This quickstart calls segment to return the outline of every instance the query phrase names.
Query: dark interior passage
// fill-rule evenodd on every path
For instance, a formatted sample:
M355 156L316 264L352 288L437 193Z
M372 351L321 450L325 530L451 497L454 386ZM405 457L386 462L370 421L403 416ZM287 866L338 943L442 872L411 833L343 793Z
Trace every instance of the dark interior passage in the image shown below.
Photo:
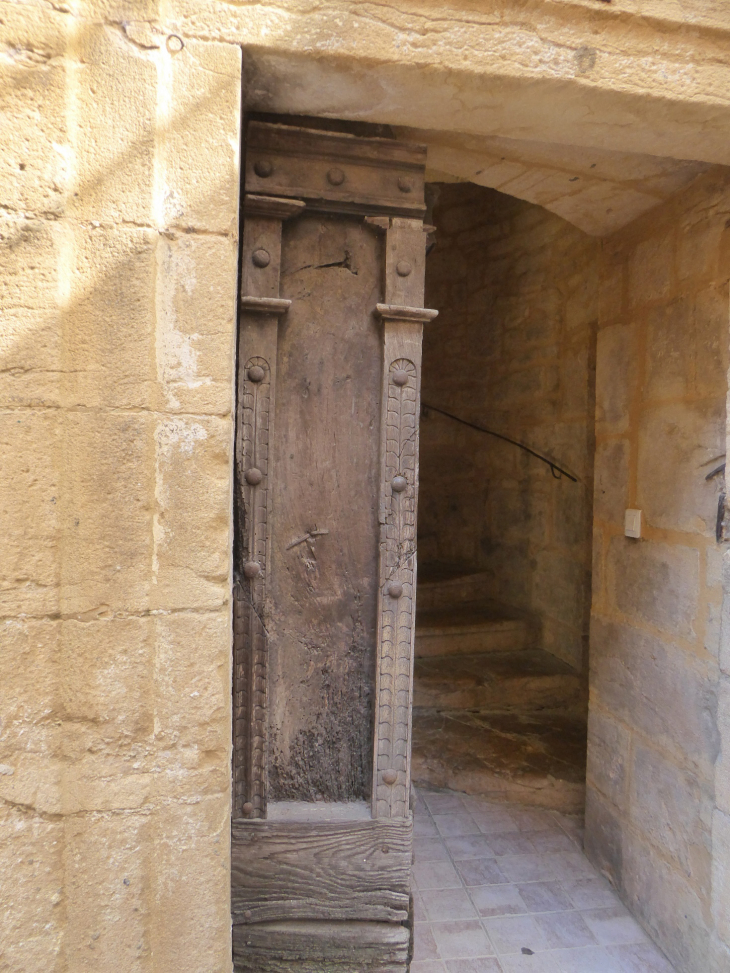
M503 194L467 183L431 184L436 243L427 260L427 304L440 310L439 320L425 330L423 367L419 520L419 575L414 707L414 780L569 810L583 807L585 770L586 658L590 602L593 435L598 242L546 210ZM460 423L443 412L524 443L574 477L576 482L518 447Z

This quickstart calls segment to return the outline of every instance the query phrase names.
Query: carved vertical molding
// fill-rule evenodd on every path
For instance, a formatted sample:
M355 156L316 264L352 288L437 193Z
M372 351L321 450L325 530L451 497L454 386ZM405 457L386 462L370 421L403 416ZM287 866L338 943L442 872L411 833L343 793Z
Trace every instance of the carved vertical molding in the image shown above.
M272 470L269 446L273 434L278 320L292 302L279 298L281 221L302 211L304 204L298 201L247 195L244 204L245 223L242 256L242 290L240 302L238 407L236 453L237 489L237 540L234 589L234 688L233 763L233 817L261 818L266 816L267 783L266 764L267 736L267 579L270 562L271 483Z
M373 797L372 812L374 817L406 817L409 810L411 733L416 577L416 540L422 325L435 318L438 312L422 308L426 235L421 221L392 218L386 234L386 303L376 307L384 325L384 344L381 427L380 544Z

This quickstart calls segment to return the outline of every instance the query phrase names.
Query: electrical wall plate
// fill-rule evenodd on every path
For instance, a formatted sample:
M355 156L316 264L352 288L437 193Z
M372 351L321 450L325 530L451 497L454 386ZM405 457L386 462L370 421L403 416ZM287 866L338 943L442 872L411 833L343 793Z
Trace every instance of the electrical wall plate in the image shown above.
M642 534L642 511L637 509L625 509L625 536L632 538L641 538Z

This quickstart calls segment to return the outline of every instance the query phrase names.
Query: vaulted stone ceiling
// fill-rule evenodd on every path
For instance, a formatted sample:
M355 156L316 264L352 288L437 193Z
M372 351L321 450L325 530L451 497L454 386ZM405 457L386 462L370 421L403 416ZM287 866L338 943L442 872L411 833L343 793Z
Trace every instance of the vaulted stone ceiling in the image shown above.
M395 130L398 136L428 145L429 168L426 177L431 181L470 181L539 205L557 214L591 235L602 236L619 229L682 189L709 166L704 163L563 144L479 136L400 127Z

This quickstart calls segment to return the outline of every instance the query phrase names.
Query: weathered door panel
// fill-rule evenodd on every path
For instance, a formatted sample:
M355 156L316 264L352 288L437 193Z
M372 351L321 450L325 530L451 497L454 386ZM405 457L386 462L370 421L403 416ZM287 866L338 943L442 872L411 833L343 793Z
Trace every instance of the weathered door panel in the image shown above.
M298 822L264 821L234 823L232 912L235 921L245 919L254 922L282 920L344 920L404 922L408 919L411 857L411 830L408 824L398 819L372 821Z
M405 973L409 955L409 876L412 842L409 762L415 594L421 327L436 314L422 308L425 243L422 221L424 153L420 146L253 122L248 131L238 381L236 561L234 597L234 804L232 879L235 966L237 970Z
M378 436L380 418L381 328L374 311L382 295L382 240L360 219L307 213L284 228L281 294L293 301L279 328L277 410L287 421L280 423L273 448L276 459L273 536L275 568L271 581L269 680L269 798L274 799L345 801L369 799L372 761L373 677L375 658L378 536Z

